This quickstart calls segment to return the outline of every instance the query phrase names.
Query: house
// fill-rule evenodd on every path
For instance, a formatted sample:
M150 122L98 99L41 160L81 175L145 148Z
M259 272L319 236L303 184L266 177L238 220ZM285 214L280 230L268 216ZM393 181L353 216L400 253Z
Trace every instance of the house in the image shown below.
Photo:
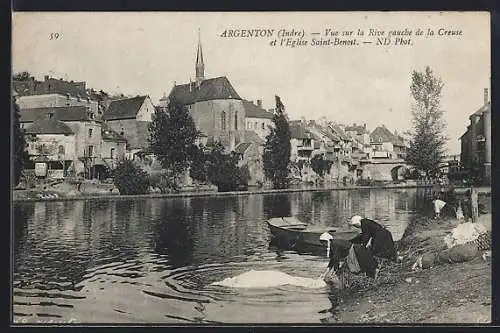
M86 87L86 82L80 82L66 81L62 79L56 79L45 76L44 81L39 81L32 77L25 80L13 80L13 87L17 94L16 100L20 109L29 109L49 107L85 106L97 116L99 112L99 107L98 102L91 97L87 92Z
M488 89L484 89L484 104L468 118L470 122L465 133L460 137L461 143L461 154L460 159L463 168L470 173L472 177L487 185L491 184L491 139L491 104L488 100Z
M37 108L20 110L20 122L21 126L25 131L36 122L40 120L52 119L63 123L71 129L75 136L75 155L76 157L68 170L68 174L75 175L82 175L88 178L96 177L103 173L105 165L101 158L101 129L102 125L100 121L96 119L94 113L89 110L86 106L69 106L67 107L59 107Z
M234 152L240 156L239 167L246 167L249 172L250 178L248 181L248 186L260 186L265 183L265 177L263 169L263 162L262 158L264 142L254 131L246 131L245 136L245 142L240 143L235 149Z
M372 153L370 154L370 158L375 159L379 158L390 159L394 159L398 158L399 151L394 147L400 147L403 143L397 139L393 133L383 125L375 128L370 135L370 143L372 147Z
M39 119L30 124L25 130L28 145L27 149L31 162L26 167L26 169L34 169L36 176L58 179L61 179L65 177L78 161L78 157L76 151L76 137L74 131L66 124L49 116L45 119Z
M152 102L149 96L138 96L130 98L124 98L110 101L108 108L104 112L102 119L106 123L107 127L113 130L126 139L128 144L127 149L132 150L147 150L149 147L148 139L149 135L149 131L148 127L152 120L155 111L155 107Z
M247 130L251 130L256 132L264 141L269 134L271 128L273 125L273 113L269 112L262 108L262 100L257 100L257 105L250 101L243 100L243 104L245 111L245 126Z
M357 146L360 157L363 155L368 157L371 150L370 137L369 132L367 129L366 124L358 125L354 122L352 126L346 126L344 130L350 136L357 141Z
M101 146L101 157L105 164L108 169L113 170L116 168L117 163L120 159L125 157L127 141L124 137L112 129L106 124L103 124L101 130L101 135L102 139Z

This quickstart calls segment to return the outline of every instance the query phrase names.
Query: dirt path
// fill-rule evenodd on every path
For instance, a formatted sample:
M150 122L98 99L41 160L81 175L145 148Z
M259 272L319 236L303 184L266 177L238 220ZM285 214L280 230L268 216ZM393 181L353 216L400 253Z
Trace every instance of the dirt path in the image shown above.
M389 266L382 270L378 282L372 283L365 277L355 277L353 281L353 287L342 296L338 298L339 303L334 310L334 316L328 322L343 323L477 323L491 323L491 259L484 260L479 256L471 261L461 263L442 265L428 269L412 272L410 267L419 253L441 247L444 235L455 225L457 221L443 221L439 223L429 221L422 225L414 226L410 236L405 238L402 251L407 253L402 263Z

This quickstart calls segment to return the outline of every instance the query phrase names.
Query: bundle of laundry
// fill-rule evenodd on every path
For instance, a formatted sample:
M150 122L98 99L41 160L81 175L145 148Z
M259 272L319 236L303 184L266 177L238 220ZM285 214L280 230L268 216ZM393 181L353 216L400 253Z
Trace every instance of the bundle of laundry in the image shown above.
M468 222L457 225L449 234L444 237L444 241L448 249L460 244L464 244L478 239L482 235L483 239L489 232L488 229L489 228L482 223L477 223Z
M486 230L486 231L476 235L477 230L481 230L481 227L474 226L474 228L464 227L470 229L458 229L461 230L469 230L468 234L463 234L458 232L454 235L461 235L456 241L459 244L451 245L451 248L447 242L447 248L437 253L429 252L424 254L417 259L412 268L414 270L418 268L429 268L441 264L448 264L469 261L475 258L483 251L491 249L491 231ZM483 254L483 260L486 260L487 255Z

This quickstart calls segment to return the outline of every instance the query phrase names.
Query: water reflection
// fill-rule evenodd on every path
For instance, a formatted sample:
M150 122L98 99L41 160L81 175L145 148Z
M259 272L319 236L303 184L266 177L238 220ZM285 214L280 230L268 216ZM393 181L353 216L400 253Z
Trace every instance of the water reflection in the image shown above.
M318 311L326 309L324 303L328 301L328 291L295 290L291 293L279 292L284 301L279 310L272 303L276 290L265 293L241 296L228 291L212 290L207 287L211 282L252 269L277 269L294 275L316 277L324 270L325 258L287 251L278 251L269 245L270 237L266 222L271 217L295 215L304 222L321 225L339 226L356 213L382 221L396 236L401 235L412 215L426 203L415 190L396 191L386 190L352 190L240 196L108 201L104 200L24 203L14 205L15 238L14 243L14 311L18 317L36 318L38 313L63 318L70 315L61 309L68 308L83 321L163 322L181 318L185 321L212 321L227 322L239 318L248 322L258 322L265 311L267 320L302 322L319 322ZM241 305L250 312L261 313L261 317L240 317L231 310ZM132 303L147 304L149 314L144 314L141 308ZM200 316L200 301L208 309ZM295 316L288 315L286 311L298 311ZM190 293L201 296L194 301Z

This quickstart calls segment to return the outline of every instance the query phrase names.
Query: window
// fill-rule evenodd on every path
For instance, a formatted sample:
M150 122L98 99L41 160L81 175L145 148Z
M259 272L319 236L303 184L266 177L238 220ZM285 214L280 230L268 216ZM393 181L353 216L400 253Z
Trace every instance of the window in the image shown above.
M91 157L94 155L94 146L90 145L88 147L88 156Z
M65 153L65 149L63 145L60 145L58 148L58 154L60 155L64 155Z
M120 136L121 134L123 137L124 133L124 130L125 129L121 128Z
M234 117L235 125L235 130L238 130L238 120L237 115L236 113Z
M110 158L113 159L114 159L115 153L115 148L111 148L110 153Z
M265 123L263 122L261 128L262 126L263 131L265 128Z
M222 130L226 130L226 115L225 111L222 111L221 116L221 128Z
M88 129L88 134L89 138L91 138L93 133L93 129L91 128Z

